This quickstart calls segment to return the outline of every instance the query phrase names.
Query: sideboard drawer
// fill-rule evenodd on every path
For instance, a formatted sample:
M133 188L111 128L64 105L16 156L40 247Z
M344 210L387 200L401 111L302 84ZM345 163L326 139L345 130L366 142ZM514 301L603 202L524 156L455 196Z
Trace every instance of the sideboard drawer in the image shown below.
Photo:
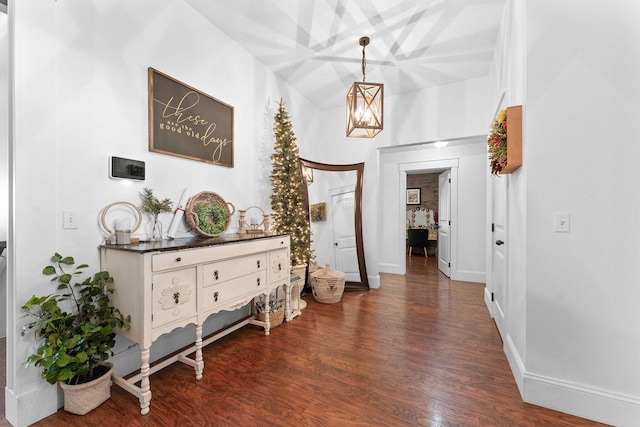
M196 281L196 267L187 268L153 275L153 307L152 328L154 328L177 322L177 326L184 326L192 321L187 319L197 314Z
M203 265L203 283L205 287L213 285L237 278L248 273L262 271L266 269L267 258L265 253L258 253L260 254L249 255L245 257L232 259Z
M174 251L165 253L155 254L152 257L152 271L157 272L177 268L194 265L198 263L200 254L196 251L188 250L184 250L179 252Z
M202 306L205 311L221 306L225 305L230 309L236 309L245 305L252 299L256 292L259 292L267 288L266 271L262 271L256 272L204 288Z

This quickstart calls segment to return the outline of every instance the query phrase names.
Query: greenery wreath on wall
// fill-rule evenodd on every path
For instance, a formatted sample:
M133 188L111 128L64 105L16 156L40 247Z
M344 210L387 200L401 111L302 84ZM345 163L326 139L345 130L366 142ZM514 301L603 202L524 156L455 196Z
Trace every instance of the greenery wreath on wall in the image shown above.
M488 148L491 171L492 175L499 175L502 170L506 167L507 163L507 109L501 109L492 125L491 131L488 137Z

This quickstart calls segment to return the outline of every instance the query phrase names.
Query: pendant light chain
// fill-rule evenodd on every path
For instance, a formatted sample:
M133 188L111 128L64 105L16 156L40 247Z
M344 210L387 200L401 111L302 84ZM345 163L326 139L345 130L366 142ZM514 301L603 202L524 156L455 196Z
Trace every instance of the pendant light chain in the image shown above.
M366 65L365 54L365 50L366 44L363 44L362 53L362 68L363 80L361 81L365 82L365 71Z

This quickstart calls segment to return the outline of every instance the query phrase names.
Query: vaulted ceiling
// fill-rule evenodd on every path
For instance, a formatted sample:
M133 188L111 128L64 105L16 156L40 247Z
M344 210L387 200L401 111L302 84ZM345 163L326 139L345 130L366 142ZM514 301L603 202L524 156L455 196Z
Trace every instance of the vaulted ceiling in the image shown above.
M367 36L372 40L366 48L366 81L385 84L385 97L488 75L505 0L232 0L184 0L191 6L280 77L298 90L320 109L336 107L343 103L348 89L354 81L362 81L361 61L362 49L358 42L360 37Z

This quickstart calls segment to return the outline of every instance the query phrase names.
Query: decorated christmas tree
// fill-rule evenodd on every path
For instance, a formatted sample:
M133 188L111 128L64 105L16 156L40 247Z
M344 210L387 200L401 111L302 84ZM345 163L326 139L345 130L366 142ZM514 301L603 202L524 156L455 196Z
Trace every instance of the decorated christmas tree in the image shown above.
M310 247L311 239L310 227L307 214L307 205L299 162L299 152L289 116L284 106L284 102L280 100L278 110L274 118L274 133L275 139L274 152L271 156L273 168L270 178L272 186L271 204L274 232L289 234L291 241L291 266L307 264L314 258Z

